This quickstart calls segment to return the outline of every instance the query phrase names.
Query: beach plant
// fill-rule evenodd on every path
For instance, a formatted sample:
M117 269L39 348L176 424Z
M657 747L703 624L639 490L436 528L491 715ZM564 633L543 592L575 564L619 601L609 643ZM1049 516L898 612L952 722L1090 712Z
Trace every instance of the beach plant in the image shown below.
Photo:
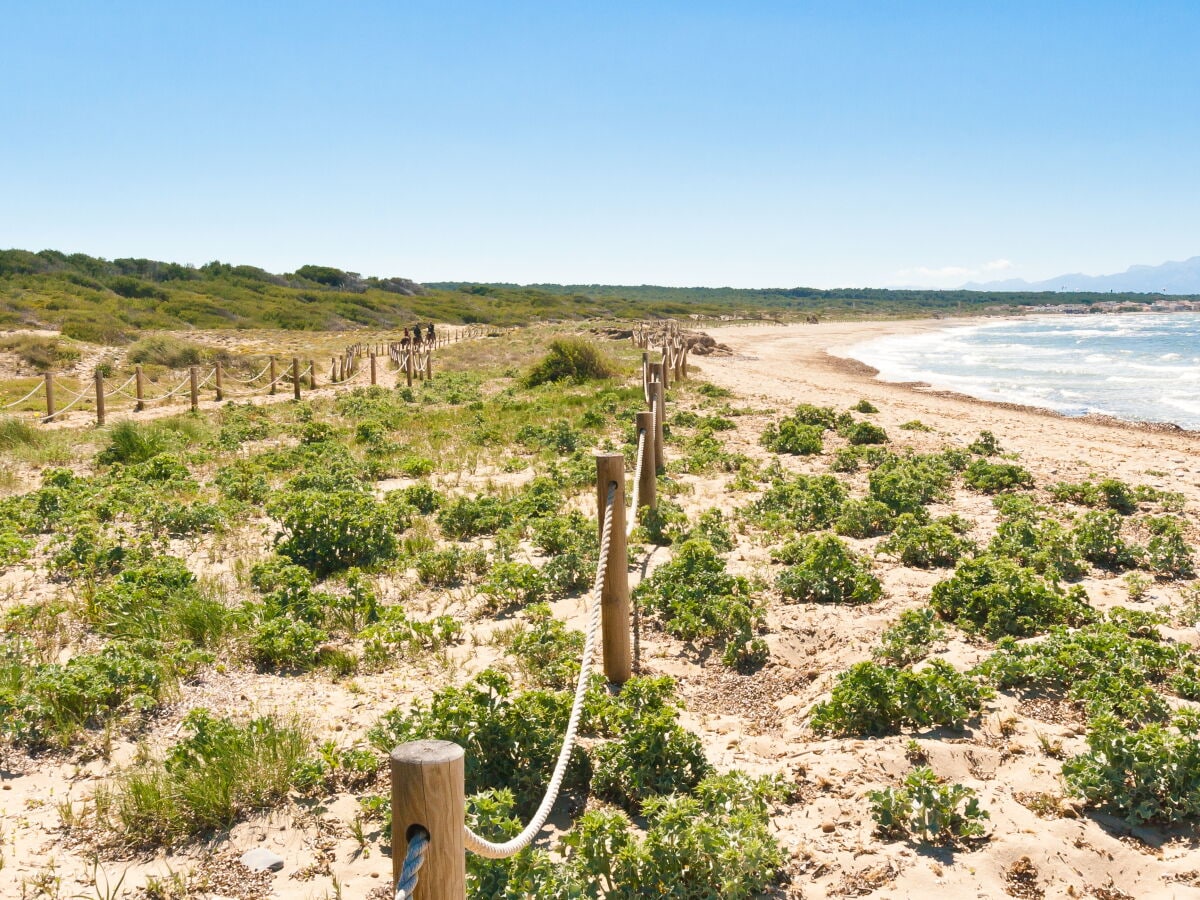
M268 716L256 718L242 724L199 707L192 709L184 719L185 736L170 749L165 757L122 775L110 792L99 792L96 799L98 818L128 845L147 848L172 845L182 838L227 828L249 813L273 807L285 799L310 748L310 739L298 724Z
M995 434L988 430L983 430L979 434L975 441L968 445L967 450L971 453L983 457L987 457L1000 455L1003 451Z
M960 673L946 661L933 659L918 670L891 667L868 661L857 664L838 676L829 700L813 706L810 724L816 734L839 736L875 736L900 733L906 727L926 728L935 726L958 727L980 712L984 700L991 696L991 690L969 674Z
M719 553L727 553L733 550L736 544L735 538L730 529L730 524L723 511L718 507L712 507L699 514L696 523L688 532L688 538L698 538L706 541Z
M890 537L876 548L877 553L892 555L905 565L920 568L951 567L964 555L974 552L976 545L956 532L957 521L938 519L927 523L911 513L905 513L897 517Z
M852 422L839 428L838 433L854 446L865 445L876 445L888 443L889 439L884 429L870 422Z
M767 530L787 532L794 531L806 532L828 527L837 519L848 496L846 488L836 477L829 475L797 475L775 482L749 507L748 518Z
M894 527L895 521L891 510L884 504L876 500L866 499L862 500L849 500L845 502L833 526L834 531L840 535L859 539L872 537L888 533Z
M842 541L834 535L824 534L803 537L788 543L775 552L774 557L788 565L777 577L776 586L785 598L802 602L844 603L855 604L875 602L882 594L882 587L871 571L869 561L855 553Z
M562 338L551 341L544 357L529 370L520 381L524 387L534 387L549 383L569 381L579 383L610 378L616 374L616 365L593 343L581 338Z
M992 463L984 459L975 459L962 472L964 483L973 489L986 493L994 493L1032 487L1034 483L1033 476L1024 468L1014 463Z
M636 537L658 546L667 546L684 539L689 532L689 521L686 513L680 505L668 499L659 499L656 508L642 510L640 524L635 531Z
M1078 586L1066 590L1057 582L1039 575L1036 571L991 553L985 553L960 563L952 577L934 585L931 596L931 607L944 619L954 622L965 630L980 633L992 640L1007 635L1022 637L1038 634L1058 624L1079 625L1094 619L1095 613L1088 604L1085 592Z
M547 598L548 587L540 570L531 564L518 562L501 562L494 565L483 582L479 585L479 592L486 600L486 606L491 611L513 606L536 603Z
M1083 558L1100 568L1116 571L1136 567L1143 557L1143 549L1125 541L1122 535L1122 517L1114 511L1088 512L1079 518L1072 530L1072 538L1076 549Z
M584 646L583 632L567 628L563 622L554 616L547 603L535 603L525 608L526 621L496 634L496 642L508 651L524 679L533 686L554 690L567 690L573 688L578 677L580 657Z
M437 513L436 520L444 535L453 540L463 540L474 537L494 534L503 528L512 525L516 519L516 512L513 505L494 495L483 494L472 497L457 497L446 502Z
M923 423L919 420L914 419L905 422L897 426L902 430L920 432L932 432L934 429Z
M796 455L810 455L822 453L823 447L822 433L824 429L818 425L804 424L789 418L776 423L771 423L763 432L761 442L768 449L774 452Z
M344 488L327 491L314 488L284 491L268 503L267 512L279 522L281 530L276 540L276 551L321 578L354 566L371 566L394 557L397 551L396 534L407 525L407 521L392 508L377 501L365 490Z
M980 808L976 791L959 784L944 784L928 766L922 766L907 774L900 787L869 791L867 795L878 834L884 838L911 839L923 844L959 843L982 837L985 833L984 820L991 818L988 812Z
M388 668L397 656L411 656L421 653L438 652L456 640L462 631L462 625L451 616L443 615L428 621L410 618L401 606L390 606L382 609L377 620L366 626L357 636L363 641L363 663L371 670L382 670Z
M1127 516L1137 511L1139 498L1137 491L1121 480L1114 478L1107 478L1097 481L1087 481L1076 483L1064 482L1053 485L1048 489L1057 501L1096 508L1107 508Z
M871 414L880 412L868 399L862 398L850 408L850 410L865 414Z
M457 544L418 553L414 559L414 567L418 578L422 584L439 587L454 587L460 585L474 576L482 575L487 569L489 563L486 551Z
M1076 547L1072 533L1053 517L1053 510L1038 504L1026 494L1000 494L993 498L993 503L1001 514L1001 520L987 550L992 555L1008 558L1019 565L1033 569L1039 574L1055 579L1074 581L1083 577L1088 571L1087 563Z
M1171 723L1150 723L1134 731L1114 717L1103 716L1091 722L1087 736L1088 751L1063 762L1063 773L1068 792L1085 800L1088 805L1119 816L1134 826L1149 822L1169 823L1198 818L1200 812L1200 717L1191 711L1177 715Z
M922 507L946 496L952 477L952 470L945 460L937 456L911 454L904 456L893 456L880 463L869 476L869 496L887 506L896 514L906 513L919 513Z
M1188 579L1195 576L1195 568L1193 550L1184 537L1183 524L1181 520L1173 515L1146 518L1144 523L1151 536L1146 546L1145 557L1145 566L1159 578L1165 580L1178 579Z
M750 640L762 621L765 612L753 595L747 579L727 573L725 562L707 541L692 538L678 546L672 560L656 569L633 590L633 598L643 609L660 619L668 633L687 641L706 640L722 645L729 642Z
M885 630L880 637L879 645L872 650L873 657L895 667L909 666L925 658L944 645L947 635L945 626L938 620L934 611L927 607L905 611L894 624Z

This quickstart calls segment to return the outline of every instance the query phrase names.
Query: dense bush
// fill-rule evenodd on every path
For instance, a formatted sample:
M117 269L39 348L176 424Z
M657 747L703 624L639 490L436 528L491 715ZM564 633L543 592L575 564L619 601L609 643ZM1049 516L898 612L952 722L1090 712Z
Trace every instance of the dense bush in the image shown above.
M320 577L354 566L370 566L394 557L397 550L396 534L404 524L393 509L375 500L370 494L360 490L336 490L331 492L313 489L284 491L268 504L268 513L279 521L281 530L276 542L277 551Z
M990 818L989 813L979 808L976 792L959 784L943 785L929 767L921 767L907 774L901 787L867 792L879 835L887 838L914 839L922 843L942 844L980 837L984 834L983 820Z
M1196 574L1192 549L1184 537L1181 520L1171 516L1147 517L1145 524L1152 535L1146 547L1146 566L1161 579L1184 579L1191 578Z
M882 594L882 587L871 572L870 563L856 554L842 541L835 536L826 534L804 537L783 546L775 556L789 566L778 575L776 585L785 598L802 602L863 603L875 602Z
M1136 566L1142 557L1142 549L1127 543L1122 536L1122 517L1114 511L1085 513L1077 522L1072 531L1072 538L1076 549L1083 558L1101 568L1117 571Z
M1087 736L1089 751L1064 762L1063 771L1068 791L1085 799L1088 804L1123 817L1134 826L1146 822L1175 822L1200 816L1200 722L1193 712L1176 718L1171 725L1152 723L1132 732L1114 718L1102 717L1092 723Z
M1076 548L1072 534L1053 518L1053 511L1037 504L1027 495L1002 494L993 499L1003 518L987 549L990 554L1005 558L1053 579L1077 580L1087 573L1087 564Z
M1027 636L1039 633L1059 624L1077 625L1091 620L1094 614L1082 589L1077 586L1066 591L1056 582L1044 578L1031 569L1023 567L1007 559L990 554L983 554L959 565L952 577L933 586L930 605L944 618L967 630L980 632L993 639L1006 635Z
M839 434L847 439L851 445L875 445L887 443L889 439L884 429L870 422L857 422L846 425L839 429Z
M633 590L634 601L659 618L670 633L684 640L710 639L722 644L750 639L762 620L763 611L752 595L749 584L745 578L728 574L724 561L706 541L694 539L679 545L672 560L656 569Z
M1092 507L1107 508L1125 515L1131 514L1137 510L1138 501L1135 491L1128 485L1116 478L1108 478L1097 481L1088 481L1077 483L1064 482L1051 486L1049 490L1056 500Z
M869 476L869 490L871 498L885 504L895 513L919 513L922 507L944 497L951 481L952 471L944 460L935 456L910 455L890 458L881 463Z
M415 557L414 564L418 578L423 584L441 587L451 587L458 586L472 576L479 575L486 571L488 564L487 553L481 549L470 549L456 544L448 547L421 552Z
M991 463L983 459L978 459L968 465L963 472L963 480L970 488L987 493L994 493L1033 486L1033 476L1020 465L1009 463Z
M750 507L749 516L763 527L783 531L812 531L830 526L837 518L848 496L846 488L832 475L813 476L798 475L774 483Z
M761 441L766 448L774 452L796 455L809 455L822 453L823 447L822 435L823 429L819 426L799 423L789 418L776 423L772 423L764 430Z
M932 660L921 670L899 669L863 661L839 675L829 700L813 707L811 726L816 733L842 736L895 734L905 727L960 726L981 710L983 700L990 696L990 691L971 677L960 673L943 660Z
M580 338L562 338L550 342L547 354L521 379L524 387L533 387L551 382L568 381L581 382L612 377L616 371L614 363L603 354L595 344Z
M515 521L515 513L511 505L498 497L487 495L479 495L475 497L457 497L443 504L437 515L437 523L446 537L457 540L495 533Z
M508 607L538 602L546 599L548 587L544 578L538 568L527 563L513 562L501 562L494 565L479 588L480 594L486 598L487 607L493 611Z
M891 510L884 504L876 500L866 499L864 500L849 500L843 506L840 514L834 524L834 531L840 535L856 538L868 538L888 533L895 526Z
M940 519L925 523L911 513L904 513L896 519L892 535L878 546L877 552L893 555L906 566L925 568L953 566L961 556L974 552L975 548L973 542L960 536L953 526L954 522Z

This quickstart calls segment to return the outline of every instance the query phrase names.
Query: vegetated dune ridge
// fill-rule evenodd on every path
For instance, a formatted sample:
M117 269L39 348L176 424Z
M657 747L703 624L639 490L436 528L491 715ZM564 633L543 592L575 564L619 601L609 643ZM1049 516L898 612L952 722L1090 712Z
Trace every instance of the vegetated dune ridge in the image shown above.
M1128 827L1119 818L1082 814L1079 802L1062 799L1061 760L1085 750L1085 726L1066 704L1024 704L1014 692L1000 693L965 730L919 731L872 739L814 737L809 727L810 709L827 696L837 674L869 657L881 634L903 611L927 605L931 588L952 570L911 568L880 555L873 564L884 589L880 600L860 606L785 602L773 588L765 592L770 663L754 675L740 675L646 622L641 641L645 672L673 675L687 707L681 720L699 735L715 767L786 776L797 782L795 801L775 808L772 826L790 857L775 897L932 897L950 893L974 897L1200 897L1200 870L1193 833L1185 828ZM865 397L879 412L856 417L884 427L896 448L930 452L968 445L985 428L1032 473L1038 486L1110 476L1184 495L1189 544L1196 544L1200 480L1195 435L1114 426L877 382L862 365L837 358L838 348L878 334L947 325L941 321L726 328L714 333L735 355L693 360L695 377L733 390L734 429L719 433L725 448L761 463L776 459L787 472L827 474L833 454L847 442L830 434L818 456L774 456L759 443L763 430L805 402L844 410ZM181 687L178 699L153 718L141 736L153 749L178 740L183 713L200 705L224 715L298 714L318 738L350 747L392 706L406 707L447 684L462 684L486 666L506 661L490 635L513 621L481 614L471 589L422 591L410 579L388 576L380 581L382 603L402 603L420 618L450 612L463 622L467 638L440 658L426 653L347 680L317 672L297 676L215 666ZM304 899L335 896L364 897L386 884L392 862L380 853L377 824L367 823L364 844L352 832L359 813L355 792L343 791L315 806L305 799L250 817L216 845L192 844L146 856L103 855L97 883L102 890L127 872L125 896L152 875L193 870L212 877L210 896ZM60 896L93 895L88 829L62 829L64 800L80 808L107 776L136 759L137 745L118 733L91 754L26 758L14 753L3 777L4 868L0 873L0 896L40 896L28 885L61 879ZM973 849L927 848L875 836L866 791L898 784L914 766L915 750L941 778L978 790L991 838ZM270 523L257 518L215 539L172 542L194 573L222 584L236 597L248 565L269 552ZM715 506L729 515L753 502L756 494L732 488L733 475L675 473L668 476L682 488L674 498L692 517ZM1122 578L1093 569L1080 581L1094 607L1181 608L1185 599L1181 582L1153 584L1143 599L1132 603ZM969 537L984 546L998 520L990 498L956 482L952 497L931 507L933 515L957 514L975 523ZM731 570L775 582L771 550L783 541L747 529L727 556ZM435 486L449 494L521 483L532 473L472 465L467 472L435 474ZM283 872L255 882L234 861L241 851L266 845L284 857ZM955 630L940 656L964 670L987 656L992 646ZM13 602L49 598L55 590L39 576L13 569L2 579ZM587 612L581 599L555 601L554 613L579 629ZM648 545L630 580L670 559L671 549ZM675 410L698 406L696 393L680 389L670 400ZM1169 623L1163 634L1196 645L1196 631ZM866 472L840 475L856 497L865 493ZM881 538L846 539L855 550L871 554ZM900 430L915 419L933 431ZM565 828L569 818L561 808L552 822ZM413 483L402 479L379 485L383 489Z

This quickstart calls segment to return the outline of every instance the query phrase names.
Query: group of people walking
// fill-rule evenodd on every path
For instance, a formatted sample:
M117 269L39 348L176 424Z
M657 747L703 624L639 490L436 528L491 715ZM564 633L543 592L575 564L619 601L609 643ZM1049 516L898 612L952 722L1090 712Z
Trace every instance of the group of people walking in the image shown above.
M407 347L411 345L418 346L425 342L433 343L435 339L435 331L433 323L423 326L419 323L410 328L404 328L401 345Z

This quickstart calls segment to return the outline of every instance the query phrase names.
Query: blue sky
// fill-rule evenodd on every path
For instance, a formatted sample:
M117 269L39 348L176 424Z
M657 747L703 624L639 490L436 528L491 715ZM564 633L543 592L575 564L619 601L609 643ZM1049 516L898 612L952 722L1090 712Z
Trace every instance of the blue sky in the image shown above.
M1200 254L1200 66L1200 3L754 2L520 2L60 3L5 3L0 72L5 99L0 120L0 246L201 262L218 259L287 272L307 262L426 280L769 286L956 285L968 280L1107 272Z

